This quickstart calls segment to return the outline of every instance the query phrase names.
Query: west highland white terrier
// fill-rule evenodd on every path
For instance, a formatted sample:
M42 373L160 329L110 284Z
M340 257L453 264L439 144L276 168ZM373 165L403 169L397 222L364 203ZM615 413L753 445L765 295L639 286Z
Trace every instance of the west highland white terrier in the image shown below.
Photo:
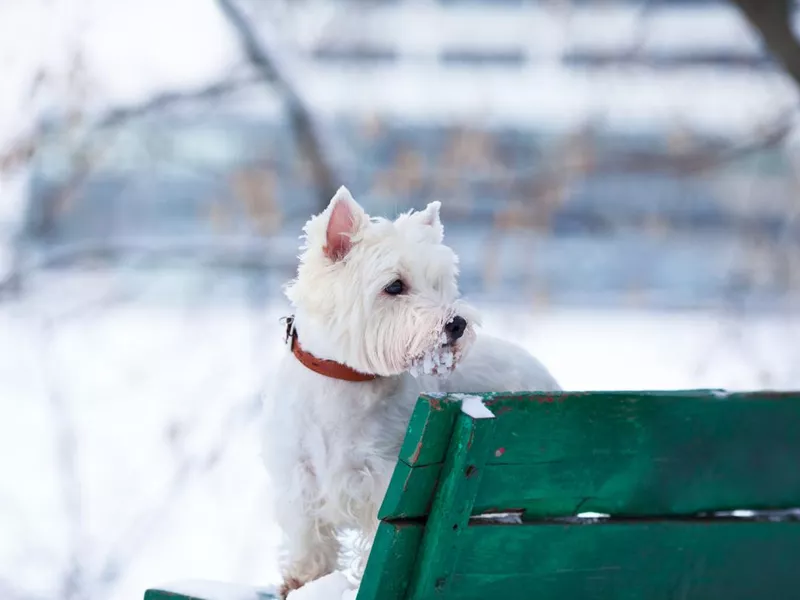
M422 211L400 215L395 221L369 217L343 186L322 213L308 220L297 276L285 289L295 313L287 324L287 351L277 368L264 434L264 455L276 498L276 516L284 534L281 596L337 569L340 556L339 530L353 528L360 532L359 563L363 567L378 523L377 512L387 488L413 407L421 392L553 391L561 388L543 365L519 346L474 331L479 322L477 311L459 299L457 256L444 242L438 202L431 203Z

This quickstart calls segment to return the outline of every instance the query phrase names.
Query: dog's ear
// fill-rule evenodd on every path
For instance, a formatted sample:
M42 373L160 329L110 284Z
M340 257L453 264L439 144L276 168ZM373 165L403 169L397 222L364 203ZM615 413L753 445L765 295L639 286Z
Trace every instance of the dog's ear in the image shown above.
M326 230L326 241L322 251L330 260L335 261L343 259L351 249L353 244L352 238L359 229L368 222L368 217L362 207L355 201L347 188L342 186L337 191L325 212L329 215Z
M441 243L444 235L443 228L440 218L440 212L441 204L439 201L435 201L428 204L424 210L419 212L416 216L423 225L430 226L433 230L437 242Z

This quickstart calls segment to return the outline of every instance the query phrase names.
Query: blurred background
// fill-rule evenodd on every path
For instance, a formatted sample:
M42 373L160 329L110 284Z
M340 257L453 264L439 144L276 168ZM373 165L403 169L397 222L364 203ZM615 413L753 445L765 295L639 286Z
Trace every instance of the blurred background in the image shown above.
M294 273L301 226L344 183L372 215L390 216L440 199L447 240L461 257L463 293L484 311L485 329L521 343L540 357L568 389L800 388L800 141L797 128L800 63L795 2L787 0L139 0L5 0L0 3L0 559L1 600L138 598L146 586L177 579L202 578L260 584L276 582L276 525L271 517L268 483L260 465L257 421L270 370L282 348L279 318L289 312L280 288Z

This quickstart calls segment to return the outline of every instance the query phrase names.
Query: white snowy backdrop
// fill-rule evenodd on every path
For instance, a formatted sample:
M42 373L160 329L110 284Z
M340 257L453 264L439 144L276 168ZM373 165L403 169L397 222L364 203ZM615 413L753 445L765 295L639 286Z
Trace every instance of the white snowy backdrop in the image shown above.
M277 530L269 508L269 485L260 465L257 421L265 383L281 346L279 318L288 312L279 287L291 273L301 221L340 178L377 213L420 206L441 192L465 268L465 290L485 312L485 330L519 342L541 357L567 389L800 388L800 266L795 119L797 95L793 82L765 58L758 37L733 6L712 2L501 3L280 1L235 3L210 0L7 0L0 4L0 559L0 599L136 599L148 585L189 577L266 584L276 582ZM659 212L627 223L628 208L608 204L612 231L562 231L558 218L595 158L546 145L537 160L571 168L571 181L545 182L543 193L509 188L508 197L480 203L483 183L540 177L535 167L511 168L484 158L486 142L463 146L452 161L433 171L457 179L481 171L469 195L449 186L414 188L427 162L404 150L391 168L354 187L348 178L366 177L365 159L331 123L360 118L362 127L482 126L537 131L568 142L592 122L607 131L662 131L679 149L659 156L676 182L710 156L715 172L701 174L701 183L733 200L724 209L734 225L709 232L675 224ZM220 108L267 122L289 123L293 144L264 150L300 165L298 197L253 196L255 227L201 230L152 226L170 218L170 196L148 197L167 160L151 148L143 171L133 153L79 154L84 140L123 130L140 117L163 116L190 103L198 120ZM209 160L234 152L223 135L204 147L202 135L191 149L201 165L168 164L170 182L191 180ZM101 202L80 213L80 194L94 176L126 175L100 195ZM132 189L133 203L158 204L152 219L130 234L139 213L122 203L105 215L103 207ZM68 171L54 209L36 187L37 173ZM273 189L286 172L277 167L251 185ZM465 40L470 44L453 64L436 59ZM48 141L47 119L68 124L55 142ZM231 219L213 210L195 217L196 223ZM681 145L688 133L718 144ZM222 187L247 198L249 182ZM52 219L37 230L37 202ZM58 151L80 159L64 168ZM665 195L665 212L681 198ZM653 192L638 184L643 203Z

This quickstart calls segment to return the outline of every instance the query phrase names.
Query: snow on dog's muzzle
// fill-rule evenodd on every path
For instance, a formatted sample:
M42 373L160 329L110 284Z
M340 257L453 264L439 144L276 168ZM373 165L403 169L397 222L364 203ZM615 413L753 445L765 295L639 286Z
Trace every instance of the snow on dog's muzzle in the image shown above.
M456 315L446 322L435 344L424 353L412 359L409 371L412 376L417 377L424 375L447 376L456 368L462 354L462 348L458 342L463 336L467 329L467 322L463 317Z

